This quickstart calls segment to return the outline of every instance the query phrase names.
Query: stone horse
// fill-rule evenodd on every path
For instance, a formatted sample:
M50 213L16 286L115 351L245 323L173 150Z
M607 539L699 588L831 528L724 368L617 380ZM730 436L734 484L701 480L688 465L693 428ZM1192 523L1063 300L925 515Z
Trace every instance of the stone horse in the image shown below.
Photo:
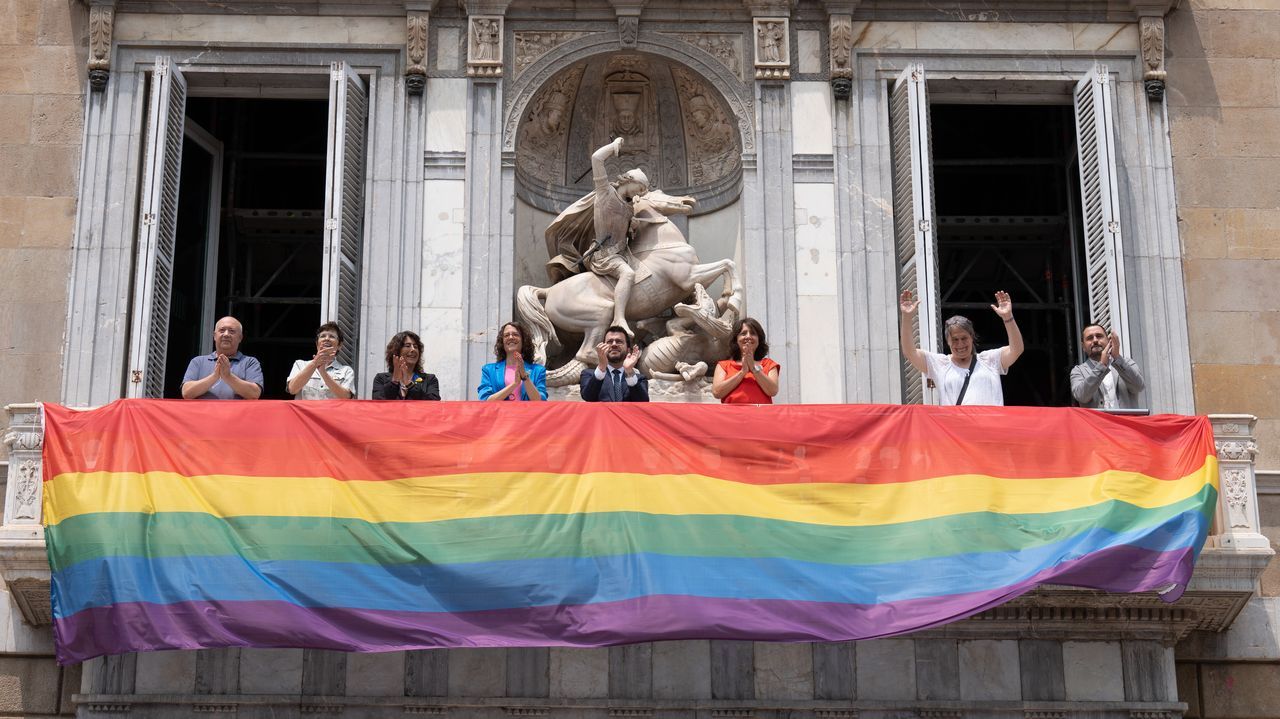
M667 215L689 213L695 201L690 197L675 197L653 190L636 201L635 235L630 244L630 254L645 272L639 272L624 314L629 322L644 320L659 315L693 294L697 285L708 286L720 277L726 278L722 298L736 307L742 303L734 262L730 258L701 264L696 253L677 226L667 219ZM537 362L545 363L549 352L558 353L562 347L557 331L584 335L583 340L572 360L561 367L548 370L547 381L552 387L576 383L581 370L597 361L596 347L613 317L613 279L588 272L579 272L545 289L528 285L518 288L515 311L531 332Z

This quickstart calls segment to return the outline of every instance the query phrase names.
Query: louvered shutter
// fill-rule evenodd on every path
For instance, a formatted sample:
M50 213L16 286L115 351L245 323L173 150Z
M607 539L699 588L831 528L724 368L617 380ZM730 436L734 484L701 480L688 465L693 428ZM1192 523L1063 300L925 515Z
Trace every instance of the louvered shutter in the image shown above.
M1088 312L1087 322L1099 324L1118 333L1124 342L1130 337L1126 301L1116 164L1116 152L1113 133L1113 105L1112 88L1106 67L1100 65L1079 81L1075 89L1075 112L1083 210L1084 254Z
M918 347L933 352L939 351L940 299L937 283L937 255L929 122L925 73L922 65L912 64L894 82L890 99L891 142L894 184L893 203L895 236L899 275L899 292L910 289L921 301L913 320L912 335ZM904 357L903 362L903 402L908 403L935 403L935 393L925 387L919 372Z
M152 79L141 193L134 289L134 323L130 341L130 375L126 384L126 397L161 397L163 393L173 273L187 82L167 57L157 57Z
M335 321L342 329L344 340L338 359L347 365L357 365L362 270L366 135L368 104L365 82L343 62L332 63L329 108L323 267L324 279L321 302L323 321Z

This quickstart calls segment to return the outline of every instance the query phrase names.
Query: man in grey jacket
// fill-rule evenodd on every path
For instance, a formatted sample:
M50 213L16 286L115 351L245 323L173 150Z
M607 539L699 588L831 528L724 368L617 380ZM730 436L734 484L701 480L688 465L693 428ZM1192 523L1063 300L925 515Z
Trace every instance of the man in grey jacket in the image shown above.
M1087 358L1085 362L1074 367L1070 375L1070 384L1073 397L1081 407L1100 409L1139 409L1139 395L1145 387L1145 381L1136 363L1130 358L1123 357L1120 352L1120 339L1114 332L1108 334L1104 328L1097 324L1086 326L1083 332L1083 343Z

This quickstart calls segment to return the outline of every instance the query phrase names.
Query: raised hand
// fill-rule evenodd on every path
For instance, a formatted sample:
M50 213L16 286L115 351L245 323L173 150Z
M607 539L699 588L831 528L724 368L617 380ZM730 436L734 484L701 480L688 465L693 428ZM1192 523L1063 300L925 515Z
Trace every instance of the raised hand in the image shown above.
M624 360L623 365L624 372L629 375L633 372L635 367L639 360L641 355L640 349L638 345L633 345L628 352Z
M910 315L914 314L918 307L919 303L918 299L913 299L913 293L909 290L905 290L900 297L900 312L904 315Z
M1013 315L1013 310L1011 300L1009 294L1003 290L995 292L995 303L989 307L1005 322L1011 322Z
M1113 330L1109 336L1109 341L1110 353L1112 357L1117 357L1121 356L1121 342L1117 333Z
M595 348L597 353L598 363L598 367L603 368L608 364L607 355L607 345L603 342L599 342Z

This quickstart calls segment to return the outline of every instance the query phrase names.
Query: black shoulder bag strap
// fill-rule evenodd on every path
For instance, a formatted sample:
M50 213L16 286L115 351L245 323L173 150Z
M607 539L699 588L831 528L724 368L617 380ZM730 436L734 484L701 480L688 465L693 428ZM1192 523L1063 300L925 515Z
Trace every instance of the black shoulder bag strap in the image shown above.
M976 354L971 356L971 360L968 372L965 377L957 399L956 404L958 406L962 404L971 378L976 368Z

